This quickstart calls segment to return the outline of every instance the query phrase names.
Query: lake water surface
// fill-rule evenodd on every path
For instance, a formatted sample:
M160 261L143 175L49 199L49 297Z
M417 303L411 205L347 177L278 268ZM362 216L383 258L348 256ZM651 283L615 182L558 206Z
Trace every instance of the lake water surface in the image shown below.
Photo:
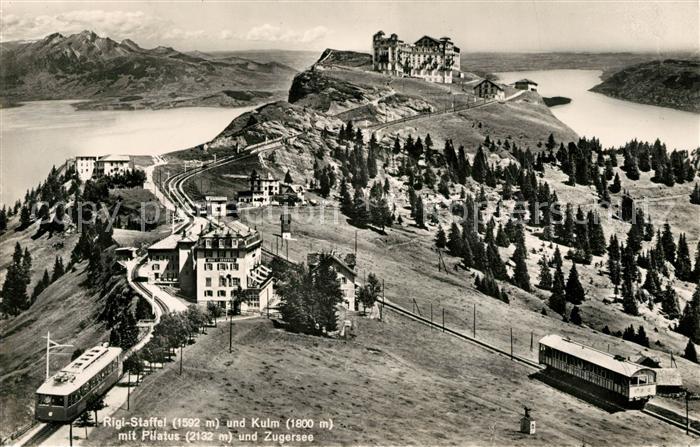
M548 70L543 71L508 72L496 74L502 82L510 83L523 78L531 79L539 84L538 92L544 97L561 96L572 98L571 103L550 108L552 113L581 136L599 138L604 146L619 146L634 138L640 140L653 141L657 138L666 143L669 149L684 149L691 150L700 146L700 114L618 100L587 90L601 82L600 76L603 72L596 70Z
M71 104L75 101L38 101L26 103L20 107L0 110L0 203L10 204L24 195L26 190L35 186L44 179L53 165L59 166L68 158L78 155L128 154L133 155L154 155L187 148L210 140L226 127L232 119L253 108L228 108L196 107L161 110L115 111L76 111Z

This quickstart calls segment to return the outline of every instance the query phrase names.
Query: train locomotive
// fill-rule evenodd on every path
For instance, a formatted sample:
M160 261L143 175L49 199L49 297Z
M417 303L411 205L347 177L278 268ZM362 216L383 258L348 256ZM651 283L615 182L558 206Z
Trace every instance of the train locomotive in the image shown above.
M102 396L118 381L122 374L122 348L109 347L105 344L91 348L47 380L36 390L35 417L38 421L47 422L62 423L72 421L82 413L93 400Z

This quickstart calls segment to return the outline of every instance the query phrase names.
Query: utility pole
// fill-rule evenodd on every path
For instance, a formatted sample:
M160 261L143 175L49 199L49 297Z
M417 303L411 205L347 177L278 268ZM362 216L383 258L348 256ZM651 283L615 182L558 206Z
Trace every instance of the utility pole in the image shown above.
M510 352L511 360L513 360L513 331L511 326L510 331Z
M383 309L385 305L385 292L384 279L382 279L382 305L380 308L380 321L383 321Z
M355 230L355 234L354 249L355 261L357 264L357 230Z
M229 315L229 322L230 320L229 329L229 353L232 353L232 325L233 327L232 320L232 315ZM233 308L233 301L231 307Z
M476 305L474 302L473 311L473 338L477 337L476 336Z
M689 393L686 389L685 395L686 409L686 435L689 435Z
M183 347L181 344L180 349L180 361L179 370L179 374L182 375L183 357Z
M127 390L127 410L131 409L130 408L130 387L131 389L130 382L130 370L128 370Z
M532 330L531 332L530 349L531 353L533 350L533 346L534 336Z
M59 344L51 340L50 339L50 333L51 332L47 331L47 336L45 337L47 341L46 348L46 380L48 380L50 376L50 353L51 349L55 349L67 347L74 347L70 344Z

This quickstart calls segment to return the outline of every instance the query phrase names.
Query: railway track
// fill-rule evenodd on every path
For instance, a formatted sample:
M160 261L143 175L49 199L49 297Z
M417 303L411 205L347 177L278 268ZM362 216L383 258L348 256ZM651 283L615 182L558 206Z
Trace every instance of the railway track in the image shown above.
M422 316L414 313L396 304L389 301L383 300L382 305L386 308L408 318L462 340L473 344L499 355L504 356L537 372L543 371L544 367L535 361L516 355L456 330L445 327ZM639 410L640 412L665 423L686 431L685 417L668 409L662 409L667 413L671 414L672 417L663 414L652 405ZM579 388L573 387L585 394L591 399L598 402L603 406L612 407L619 411L628 411L629 409L613 402L608 401L589 393L585 392ZM270 250L263 248L263 251L270 256L275 257L289 263L295 264L295 262L277 254ZM700 436L700 430L689 425L688 433L696 436ZM573 386L569 383L564 383L555 378L547 377L552 380L558 382L562 385Z

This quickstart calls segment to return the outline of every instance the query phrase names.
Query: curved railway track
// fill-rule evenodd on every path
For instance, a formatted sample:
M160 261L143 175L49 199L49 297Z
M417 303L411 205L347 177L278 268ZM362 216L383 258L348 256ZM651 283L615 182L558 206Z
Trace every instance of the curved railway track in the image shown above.
M266 142L248 146L243 153L223 158L205 166L170 176L165 181L165 188L161 188L164 195L185 214L185 221L178 227L176 231L188 230L194 223L194 218L196 214L196 203L184 192L184 183L194 176L229 163L250 157L295 138L298 134L287 137L283 137ZM131 276L128 280L131 287L151 304L156 317L147 334L139 344L137 349L129 350L125 355L127 356L140 349L151 335L155 327L160 322L160 316L169 312L169 307L157 295L153 295L138 279L138 269L144 263L146 258L142 256L131 271ZM21 446L36 446L40 445L50 438L63 424L38 423L39 429L27 439L16 445ZM26 431L37 429L35 427Z

